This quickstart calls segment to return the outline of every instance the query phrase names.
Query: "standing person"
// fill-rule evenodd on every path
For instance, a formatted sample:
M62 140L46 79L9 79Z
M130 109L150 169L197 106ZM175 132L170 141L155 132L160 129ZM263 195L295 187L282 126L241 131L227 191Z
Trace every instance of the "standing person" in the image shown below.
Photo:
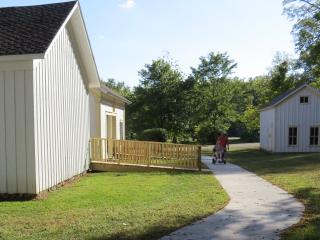
M218 139L218 142L219 140L224 149L222 158L224 163L226 163L225 159L225 155L228 149L229 150L230 148L228 136L227 134L221 133Z

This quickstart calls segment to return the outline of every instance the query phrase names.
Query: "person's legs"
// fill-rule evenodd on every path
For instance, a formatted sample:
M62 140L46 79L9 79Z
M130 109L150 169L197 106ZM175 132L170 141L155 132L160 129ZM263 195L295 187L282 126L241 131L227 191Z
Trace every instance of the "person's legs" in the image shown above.
M217 153L215 148L213 151L212 162L212 164L215 164L217 160Z
M226 164L226 160L225 159L227 150L226 152L226 148L224 148L222 155L222 160L224 164Z
M215 164L217 159L216 154L216 152L214 152L212 158L212 164Z
M224 161L226 153L226 148L225 147L222 154L222 158Z

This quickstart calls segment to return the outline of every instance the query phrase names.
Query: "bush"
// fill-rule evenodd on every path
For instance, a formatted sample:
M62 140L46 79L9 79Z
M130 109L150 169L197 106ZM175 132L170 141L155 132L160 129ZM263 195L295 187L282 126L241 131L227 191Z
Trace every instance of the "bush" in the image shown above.
M220 132L218 132L211 128L206 126L202 126L197 132L197 137L198 141L202 144L215 144L217 137L219 133Z
M153 128L155 129L150 129L144 130L141 134L139 138L139 140L148 141L165 142L167 141L168 137L168 135L166 129L158 128Z

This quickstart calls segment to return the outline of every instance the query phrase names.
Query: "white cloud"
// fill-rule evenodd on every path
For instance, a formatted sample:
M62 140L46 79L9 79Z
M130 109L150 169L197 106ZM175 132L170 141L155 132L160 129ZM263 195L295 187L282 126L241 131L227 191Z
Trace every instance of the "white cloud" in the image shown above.
M136 3L135 4L135 0L125 0L127 1L119 5L120 8L126 9L130 9L134 7Z

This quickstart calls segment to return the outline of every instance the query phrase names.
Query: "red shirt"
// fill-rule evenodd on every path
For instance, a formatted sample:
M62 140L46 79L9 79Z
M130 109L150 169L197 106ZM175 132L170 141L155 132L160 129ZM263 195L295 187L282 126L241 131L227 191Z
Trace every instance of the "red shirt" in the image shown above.
M223 147L226 148L227 145L229 145L229 142L228 137L224 136L220 136L218 139Z

